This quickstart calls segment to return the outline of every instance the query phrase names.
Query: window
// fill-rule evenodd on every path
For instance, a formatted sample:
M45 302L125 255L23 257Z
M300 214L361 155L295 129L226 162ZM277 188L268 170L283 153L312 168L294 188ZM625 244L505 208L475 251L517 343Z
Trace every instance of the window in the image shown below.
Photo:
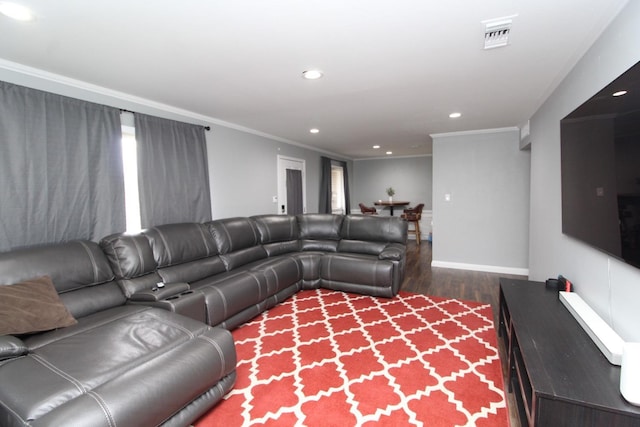
M137 153L137 146L135 136L135 128L128 126L122 126L122 154L124 178L125 194L126 230L129 233L138 233L141 229L141 225L140 208L138 186Z
M345 214L345 205L344 182L344 171L342 166L331 165L331 209L332 213L337 214Z

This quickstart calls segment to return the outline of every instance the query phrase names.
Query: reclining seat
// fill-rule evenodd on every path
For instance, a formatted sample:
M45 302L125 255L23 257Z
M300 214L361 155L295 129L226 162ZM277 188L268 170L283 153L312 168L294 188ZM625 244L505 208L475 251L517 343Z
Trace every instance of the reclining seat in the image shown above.
M300 253L295 256L300 260L304 267L304 274L303 289L316 289L321 287L322 282L321 271L324 255L337 252L340 238L340 232L343 219L343 215L325 214L303 214L295 216L299 227Z
M194 289L215 289L218 299L207 299L208 310L211 317L211 324L220 324L227 328L232 329L270 308L297 292L301 288L302 274L302 267L297 259L287 256L268 257L267 252L260 242L260 235L255 222L251 219L238 217L211 221L206 224L218 248L220 258L224 264L227 272L191 284Z
M168 263L160 256L156 257L147 236L143 234L136 234L120 233L105 237L101 240L100 244L109 261L118 282L129 303L152 306L179 313L206 323L206 309L204 296L198 292L194 292L186 281L179 281L169 275L159 272L157 259L161 262Z
M339 242L336 253L327 254L323 259L321 269L321 287L376 296L392 297L397 294L404 278L405 260L407 233L407 223L397 218L389 217L352 215L346 215L342 222Z
M155 260L158 264L158 273L166 283L189 282L190 289L203 296L206 309L206 322L211 325L219 325L228 329L227 319L246 309L245 303L260 304L259 297L243 299L242 295L260 296L265 285L262 278L256 275L244 274L227 275L226 266L219 254L218 246L212 236L207 225L199 223L181 223L177 224L167 224L153 227L143 232L149 240ZM218 287L208 286L215 281L222 282Z
M169 425L188 425L214 405L234 385L236 357L232 339L229 332L168 311L144 306L128 305L103 252L95 242L75 241L56 245L30 248L0 254L0 284L12 284L42 276L49 276L65 305L78 324L43 332L17 336L8 335L0 336L0 426L49 426L76 425L80 426Z
M269 257L273 257L284 255L293 257L300 261L303 273L301 287L303 289L314 289L320 287L320 262L323 252L311 251L300 252L301 248L300 234L297 216L289 215L266 214L250 217L255 222L259 232L262 245Z

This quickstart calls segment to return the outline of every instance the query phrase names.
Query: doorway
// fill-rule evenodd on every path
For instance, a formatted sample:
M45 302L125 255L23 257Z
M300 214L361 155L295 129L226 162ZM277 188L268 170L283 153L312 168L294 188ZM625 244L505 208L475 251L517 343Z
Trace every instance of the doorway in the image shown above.
M277 214L294 214L306 213L306 177L305 160L277 155L278 182L278 193Z

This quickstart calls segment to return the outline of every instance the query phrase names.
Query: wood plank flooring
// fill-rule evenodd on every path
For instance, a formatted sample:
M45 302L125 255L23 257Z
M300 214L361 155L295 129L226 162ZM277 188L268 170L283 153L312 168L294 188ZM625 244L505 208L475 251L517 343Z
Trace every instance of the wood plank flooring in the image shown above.
M494 325L497 325L499 310L499 277L523 278L527 277L501 274L431 267L432 255L432 248L430 243L423 241L421 245L416 245L414 241L410 239L407 249L407 259L404 282L401 289L409 292L488 303L492 306L494 318ZM514 398L512 393L507 393L507 401L509 408L511 427L520 427L520 423L517 417ZM507 378L506 367L506 352L503 341L499 339L499 351L503 369L503 376ZM506 383L504 390L508 390Z

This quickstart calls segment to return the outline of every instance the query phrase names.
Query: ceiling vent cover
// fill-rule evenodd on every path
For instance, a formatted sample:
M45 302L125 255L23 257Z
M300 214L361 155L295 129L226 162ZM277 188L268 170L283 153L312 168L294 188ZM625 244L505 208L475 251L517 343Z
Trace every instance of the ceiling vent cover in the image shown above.
M512 19L502 19L500 20L485 22L485 30L484 49L491 49L508 45L508 41L512 24Z

